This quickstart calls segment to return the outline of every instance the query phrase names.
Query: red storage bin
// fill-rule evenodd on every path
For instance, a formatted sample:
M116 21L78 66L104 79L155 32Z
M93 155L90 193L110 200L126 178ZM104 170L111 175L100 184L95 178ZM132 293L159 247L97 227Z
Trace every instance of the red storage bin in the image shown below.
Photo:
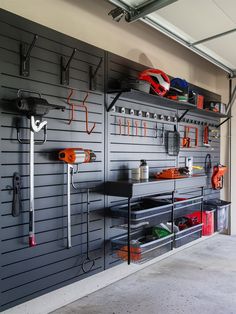
M210 210L212 211L203 211L202 216L202 221L203 225L202 230L202 235L204 236L208 236L213 234L214 232L214 210ZM192 219L193 219L199 223L201 223L201 213L202 212L198 211L191 214L185 215L188 217Z

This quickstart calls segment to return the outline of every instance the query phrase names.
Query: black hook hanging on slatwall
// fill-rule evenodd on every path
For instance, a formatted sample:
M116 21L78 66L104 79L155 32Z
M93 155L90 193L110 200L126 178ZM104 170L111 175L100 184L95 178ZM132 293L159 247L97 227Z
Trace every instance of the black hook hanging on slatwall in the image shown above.
M93 72L93 68L91 65L89 68L89 88L90 90L94 90L95 88L95 79L98 71L102 63L103 59L102 57L101 57L99 62L95 70Z
M35 34L32 42L29 47L27 44L23 43L20 44L20 75L26 77L28 77L30 74L30 55L32 50L35 45L36 40L38 39L38 35Z
M69 74L70 64L77 50L78 49L74 48L72 53L68 61L66 61L65 57L62 56L61 59L61 84L64 85L69 85Z

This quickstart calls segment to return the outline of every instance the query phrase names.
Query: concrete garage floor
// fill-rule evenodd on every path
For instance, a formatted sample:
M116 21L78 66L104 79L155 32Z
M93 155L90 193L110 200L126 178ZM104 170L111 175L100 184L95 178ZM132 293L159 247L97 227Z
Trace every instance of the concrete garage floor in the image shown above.
M227 314L236 314L236 237L218 235L177 253L122 280L87 296L53 312L53 314L67 314L71 313L86 314L122 314L126 313L145 314L176 314L181 313L196 314Z

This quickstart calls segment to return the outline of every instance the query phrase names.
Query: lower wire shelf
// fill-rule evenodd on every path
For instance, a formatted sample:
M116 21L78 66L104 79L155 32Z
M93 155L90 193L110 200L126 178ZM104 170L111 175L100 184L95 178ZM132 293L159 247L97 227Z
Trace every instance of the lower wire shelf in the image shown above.
M143 263L149 260L159 256L170 251L173 247L174 234L171 234L162 238L153 240L146 242L147 240L141 231L137 231L139 232L132 233L132 237L136 240L131 240L130 245L130 258L132 263ZM127 261L128 259L128 254L127 235L124 235L111 239L112 249L117 258Z
M200 223L186 229L180 231L174 234L174 247L177 248L182 246L195 240L199 239L202 235L202 228L203 224L201 223Z

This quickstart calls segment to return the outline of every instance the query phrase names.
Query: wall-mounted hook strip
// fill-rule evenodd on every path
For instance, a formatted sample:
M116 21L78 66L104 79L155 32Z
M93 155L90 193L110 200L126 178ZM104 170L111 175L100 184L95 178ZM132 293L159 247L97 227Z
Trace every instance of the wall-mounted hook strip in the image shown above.
M70 64L77 50L78 49L74 48L72 53L70 57L66 63L66 61L65 57L62 56L61 59L61 84L64 85L69 85L69 72Z
M38 35L34 35L34 38L32 42L29 47L27 44L23 43L20 44L20 75L26 77L28 77L30 73L30 55L32 50L35 45L36 40L38 39Z
M103 59L102 57L101 57L99 62L95 70L96 71L93 71L93 67L91 65L89 68L89 88L90 90L94 90L95 88L95 78L99 69L101 66Z
M96 126L96 123L94 123L91 129L89 129L88 122L88 111L87 107L85 103L89 95L88 92L86 95L82 103L82 104L75 104L70 102L70 99L74 92L74 91L72 88L69 95L67 98L67 102L71 107L71 116L69 122L69 126L74 119L74 111L75 107L79 107L84 109L85 111L86 132L90 135L93 131Z

